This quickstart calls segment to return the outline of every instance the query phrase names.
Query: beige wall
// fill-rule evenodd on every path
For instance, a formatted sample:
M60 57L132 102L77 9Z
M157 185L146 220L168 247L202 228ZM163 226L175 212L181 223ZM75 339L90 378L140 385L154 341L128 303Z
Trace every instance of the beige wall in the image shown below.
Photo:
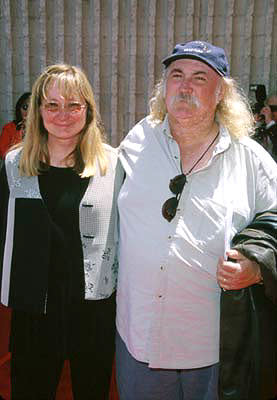
M277 0L72 0L0 0L0 127L13 117L13 111L16 100L22 92L29 90L34 80L45 66L57 62L64 62L81 66L86 72L93 86L97 102L108 133L108 139L113 145L117 145L133 124L147 113L149 96L162 71L161 60L171 52L175 43L198 39L210 41L225 48L229 57L232 76L237 78L247 93L250 82L264 84L269 92L277 91Z

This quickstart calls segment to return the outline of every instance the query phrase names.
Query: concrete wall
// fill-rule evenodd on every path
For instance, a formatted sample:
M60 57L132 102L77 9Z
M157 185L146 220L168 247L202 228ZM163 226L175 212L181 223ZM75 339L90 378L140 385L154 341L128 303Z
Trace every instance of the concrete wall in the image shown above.
M80 66L84 69L92 83L101 115L106 127L110 143L116 146L134 123L142 118L148 111L148 101L154 86L162 71L161 60L172 51L175 43L198 39L207 40L225 48L229 57L232 77L236 77L247 93L250 82L264 84L269 92L277 91L277 0L71 0L0 0L0 127L13 117L13 111L16 100L22 92L30 90L35 78L48 65L58 62L65 62Z

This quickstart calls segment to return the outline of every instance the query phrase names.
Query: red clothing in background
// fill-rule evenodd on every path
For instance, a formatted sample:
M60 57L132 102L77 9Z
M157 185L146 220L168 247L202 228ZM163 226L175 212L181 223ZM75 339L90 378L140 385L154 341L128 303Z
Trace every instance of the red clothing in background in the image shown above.
M3 127L1 136L0 137L0 157L3 158L11 146L18 143L22 140L23 132L22 130L16 130L16 126L14 122L13 121L8 123Z

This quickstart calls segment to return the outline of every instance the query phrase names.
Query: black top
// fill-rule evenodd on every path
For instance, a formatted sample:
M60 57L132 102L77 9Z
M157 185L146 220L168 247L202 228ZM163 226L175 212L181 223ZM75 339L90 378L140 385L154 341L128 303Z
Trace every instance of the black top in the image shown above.
M51 307L52 300L51 296L54 296L54 306L56 306L57 296L61 296L61 290L65 298L60 299L69 303L82 301L84 298L84 286L83 259L79 225L79 205L82 198L88 185L89 178L82 178L71 168L59 168L51 166L48 171L39 176L39 184L41 195L50 215L52 221L51 244L51 267L49 279L48 307Z
M79 226L79 205L89 183L89 178L82 178L71 168L59 168L51 166L48 170L39 175L39 186L42 198L48 211L51 221L51 244L47 299L47 311L45 315L29 313L13 309L11 336L11 350L27 352L29 348L37 348L37 352L50 351L64 355L80 348L85 341L80 330L81 318L85 322L88 318L89 306L84 303L93 303L84 301L84 273L82 247Z
M24 303L22 307L12 309L12 314L10 340L10 352L26 358L35 353L41 359L48 356L62 358L75 354L85 354L93 349L99 349L102 357L109 350L113 355L115 327L115 294L104 300L84 300L84 268L82 248L79 226L79 208L80 202L89 184L90 178L80 178L72 168L61 168L51 167L38 177L40 191L45 208L41 206L41 199L17 199L17 223L13 229L21 230L14 236L18 239L12 245L18 247L14 253L21 257L20 264L20 274L22 287L17 295L19 303ZM1 247L5 244L7 211L9 196L7 178L4 165L0 175L1 187L8 190L1 191L0 204L1 226ZM32 292L37 290L38 285L40 292L44 287L47 292L47 301L46 314L42 314L45 298L43 294L43 304L36 307L26 308L24 302L32 297ZM20 237L31 233L28 227L28 223L37 230L29 239L31 243L27 253L22 243L28 242L28 237L21 242ZM34 251L36 257L31 259L30 249L39 245L40 251ZM34 278L34 268L36 277L34 286L32 284ZM33 269L28 268L31 262ZM98 343L105 343L104 347Z

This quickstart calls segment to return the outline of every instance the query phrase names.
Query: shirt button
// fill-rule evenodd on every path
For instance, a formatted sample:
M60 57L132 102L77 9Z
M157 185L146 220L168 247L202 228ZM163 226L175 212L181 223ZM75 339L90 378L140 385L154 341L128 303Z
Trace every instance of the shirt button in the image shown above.
M164 268L162 265L160 268L163 272Z
M158 295L158 298L162 298L162 295Z
M171 240L172 238L171 234L170 236L169 234L168 239Z

